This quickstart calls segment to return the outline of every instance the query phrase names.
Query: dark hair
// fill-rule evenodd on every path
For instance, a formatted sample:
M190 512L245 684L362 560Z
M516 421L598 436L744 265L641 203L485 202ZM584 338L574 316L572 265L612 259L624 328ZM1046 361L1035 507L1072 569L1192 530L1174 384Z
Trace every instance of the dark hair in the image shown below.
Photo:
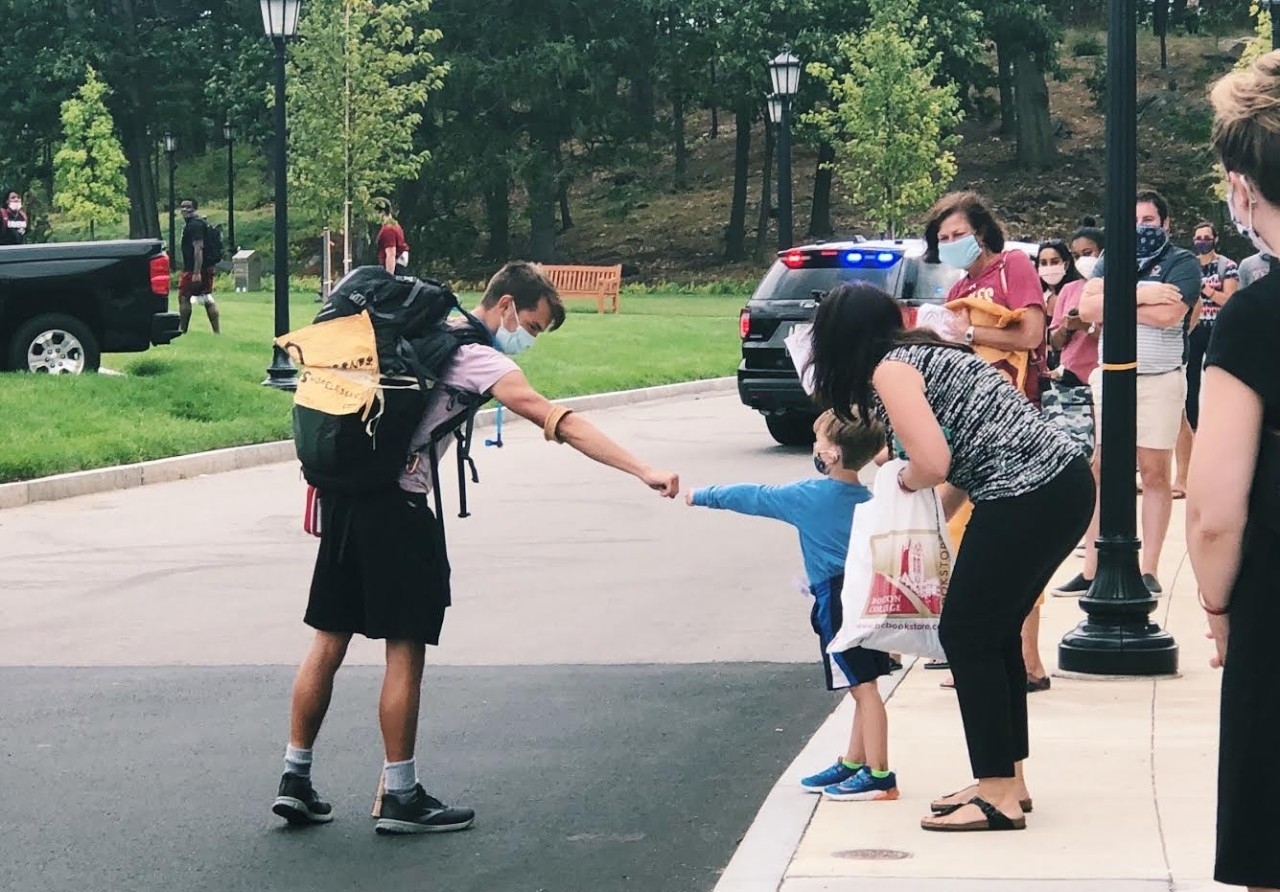
M871 398L871 379L876 367L890 350L903 345L920 344L965 350L969 348L945 341L927 329L905 330L900 304L886 292L868 283L859 281L837 285L821 299L814 321L810 367L814 371L815 399L823 409L831 409L840 420L848 422L856 418L851 408L856 407L860 418L875 418Z
M1087 216L1081 219L1081 225L1071 233L1068 239L1068 244L1078 239L1083 238L1093 242L1100 251L1105 249L1105 231L1097 226L1095 218Z
M1082 279L1083 277L1076 267L1073 256L1066 242L1059 238L1052 238L1042 243L1037 252L1035 263L1038 273L1040 254L1047 249L1055 251L1063 258L1066 269L1066 273L1060 283L1056 286L1051 286L1055 294L1060 293L1063 286L1070 282Z
M15 189L10 189L5 191L5 201L7 202L11 197L17 196L19 200L23 200L21 194Z
M373 201L373 206L374 210L380 213L391 215L393 214L393 209L390 201L385 198L378 198Z
M198 202L195 198L187 197L179 200L179 207L184 204L189 203L194 211L199 208Z
M545 298L551 310L552 322L549 331L557 330L565 321L565 308L556 288L536 264L520 261L505 264L488 282L482 302L485 307L494 307L504 295L512 295L517 310L535 309Z
M1169 218L1169 206L1167 200L1158 192L1153 189L1142 189L1137 192L1135 203L1150 203L1154 205L1157 210L1161 223L1167 222Z
M938 236L941 223L956 212L965 215L982 245L994 253L1003 252L1006 238L1003 228L983 198L974 191L950 192L941 197L928 212L924 235L927 247L924 261L931 263L938 263Z
M1196 224L1192 231L1194 237L1194 233L1203 228L1209 228L1215 239L1218 239L1219 234L1216 227L1212 222L1206 220L1202 220Z

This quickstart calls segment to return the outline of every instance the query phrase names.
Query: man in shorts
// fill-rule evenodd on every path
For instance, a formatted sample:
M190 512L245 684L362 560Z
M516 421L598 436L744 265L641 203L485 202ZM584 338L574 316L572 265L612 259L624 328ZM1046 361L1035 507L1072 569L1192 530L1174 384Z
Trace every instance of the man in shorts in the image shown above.
M206 220L198 215L198 204L193 198L181 200L180 211L185 222L181 240L183 267L179 280L179 310L181 331L186 332L191 318L193 301L204 306L214 334L220 334L219 311L212 294L215 269L214 264L206 264L204 246L208 228Z
M564 322L566 313L557 291L536 266L511 262L494 275L475 314L493 335L494 343L461 345L427 407L397 487L379 495L359 498L322 494L320 543L304 622L316 630L313 643L300 668L293 689L289 743L285 755L285 770L272 811L295 825L326 823L332 819L332 807L320 797L311 783L312 749L329 705L334 680L353 634L385 640L386 670L378 711L385 750L382 803L375 831L386 834L445 832L469 828L475 816L471 809L449 807L427 793L417 779L415 752L421 684L426 645L437 645L450 597L450 574L441 525L427 503L434 482L425 452L433 430L467 409L450 398L449 390L494 395L508 410L542 427L546 440L567 444L591 459L629 474L666 498L675 498L680 487L677 475L645 464L581 417L553 404L532 388L512 358Z
M1185 362L1189 314L1199 301L1201 286L1200 265L1194 254L1169 243L1170 222L1168 202L1157 192L1147 189L1137 194L1135 215L1138 237L1137 327L1136 332L1137 383L1136 426L1137 460L1142 483L1142 548L1140 568L1147 588L1154 596L1163 592L1157 576L1159 560L1172 513L1172 460L1185 406L1186 392ZM1096 266L1094 276L1086 285L1079 307L1079 316L1085 323L1102 324L1105 255ZM1090 377L1101 444L1103 374L1101 366ZM1097 508L1086 542L1086 582L1092 582L1087 570L1096 567Z

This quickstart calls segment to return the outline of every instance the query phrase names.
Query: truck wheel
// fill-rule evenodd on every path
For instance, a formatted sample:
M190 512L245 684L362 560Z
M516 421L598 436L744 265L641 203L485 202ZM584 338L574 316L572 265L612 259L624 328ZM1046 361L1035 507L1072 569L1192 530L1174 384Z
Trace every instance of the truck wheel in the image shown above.
M765 419L768 430L777 443L784 446L811 446L815 439L812 428L814 417L810 415L801 413L788 413L777 415L767 415Z
M100 349L94 334L86 324L72 316L61 314L45 314L33 318L20 326L14 336L9 348L8 365L12 370L52 374L78 374L97 371L100 365Z

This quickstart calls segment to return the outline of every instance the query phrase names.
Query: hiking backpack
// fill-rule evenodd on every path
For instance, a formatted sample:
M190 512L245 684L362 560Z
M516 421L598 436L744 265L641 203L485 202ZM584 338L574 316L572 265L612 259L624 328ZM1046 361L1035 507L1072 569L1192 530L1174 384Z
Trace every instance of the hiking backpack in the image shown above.
M222 225L214 225L205 220L206 231L203 243L203 261L206 268L222 262L225 254L222 236Z
M473 482L480 482L469 451L475 413L490 395L463 392L440 381L459 347L472 343L492 344L492 336L483 323L462 309L454 292L440 282L393 275L377 265L357 268L340 280L313 322L319 323L367 311L372 324L381 376L379 398L368 418L360 410L346 415L333 415L294 403L293 412L294 442L305 480L321 491L357 496L396 486L409 458L412 437L422 423L430 398L449 399L451 410L459 406L466 408L431 432L428 448L437 517L443 521L438 465L438 443L451 434L457 440L460 516L467 517L465 487L468 468ZM448 318L455 310L466 318L466 326L449 325Z

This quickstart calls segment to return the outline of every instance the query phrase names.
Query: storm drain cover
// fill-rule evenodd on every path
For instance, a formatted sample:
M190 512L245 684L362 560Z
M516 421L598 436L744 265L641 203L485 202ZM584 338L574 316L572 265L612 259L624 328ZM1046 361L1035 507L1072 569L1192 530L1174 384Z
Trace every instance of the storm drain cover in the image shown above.
M836 857L852 860L885 861L902 860L912 858L912 853L904 851L878 848L869 848L865 849L856 849L839 851L835 853Z

